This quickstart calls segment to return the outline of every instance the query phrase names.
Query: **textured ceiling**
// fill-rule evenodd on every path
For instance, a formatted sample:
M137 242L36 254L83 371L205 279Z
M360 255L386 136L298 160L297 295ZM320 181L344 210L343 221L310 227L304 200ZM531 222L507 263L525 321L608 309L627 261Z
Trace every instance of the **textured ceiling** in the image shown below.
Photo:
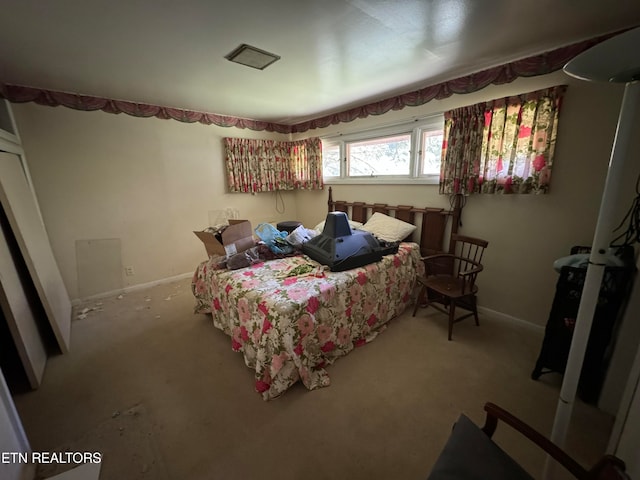
M0 18L0 82L288 124L297 123L420 88L593 37L640 24L640 2L620 0L541 0L532 3L513 0L321 0L240 0L226 2L210 0L136 0L126 1L74 0L1 0L3 14ZM278 55L282 58L263 71L230 62L223 57L244 42Z

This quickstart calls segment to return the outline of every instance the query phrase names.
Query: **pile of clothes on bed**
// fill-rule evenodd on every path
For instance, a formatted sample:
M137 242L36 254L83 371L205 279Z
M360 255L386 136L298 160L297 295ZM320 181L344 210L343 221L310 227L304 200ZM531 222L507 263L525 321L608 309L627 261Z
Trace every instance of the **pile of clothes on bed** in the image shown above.
M315 230L307 229L301 225L290 233L283 231L279 231L274 225L267 223L260 223L254 231L259 240L254 246L243 251L230 255L219 255L211 264L217 269L225 269L234 270L252 265L258 263L284 257L298 255L302 255L302 245L318 234ZM226 225L217 227L216 234L221 234Z

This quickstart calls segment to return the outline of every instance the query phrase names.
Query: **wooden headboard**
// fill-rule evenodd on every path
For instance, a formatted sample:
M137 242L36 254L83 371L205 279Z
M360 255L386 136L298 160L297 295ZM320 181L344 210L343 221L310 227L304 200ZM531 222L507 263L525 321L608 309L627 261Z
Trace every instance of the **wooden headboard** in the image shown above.
M412 236L406 240L414 241L420 245L421 255L428 255L445 251L451 251L450 235L457 232L461 211L458 201L450 211L442 208L418 208L406 205L392 206L385 204L369 204L362 202L352 202L333 200L332 189L329 186L328 212L339 211L346 213L350 220L365 223L376 211L399 219L417 226L416 230Z

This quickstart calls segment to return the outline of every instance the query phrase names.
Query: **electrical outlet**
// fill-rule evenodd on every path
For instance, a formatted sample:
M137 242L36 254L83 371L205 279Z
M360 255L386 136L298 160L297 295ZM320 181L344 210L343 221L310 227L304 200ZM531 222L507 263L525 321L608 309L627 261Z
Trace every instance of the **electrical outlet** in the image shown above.
M125 266L125 272L126 276L131 276L135 275L134 267L132 266Z

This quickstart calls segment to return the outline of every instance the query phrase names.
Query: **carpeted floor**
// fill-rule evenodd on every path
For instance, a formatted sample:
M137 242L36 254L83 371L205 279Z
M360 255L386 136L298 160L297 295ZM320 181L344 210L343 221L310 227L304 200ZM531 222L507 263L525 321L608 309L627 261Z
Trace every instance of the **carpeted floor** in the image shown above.
M538 381L529 379L542 341L542 330L483 316L479 328L471 320L455 325L453 342L447 341L445 316L431 309L420 310L414 319L408 312L391 322L388 329L370 344L349 354L328 368L332 386L309 392L299 383L278 399L265 403L253 389L253 376L240 355L232 351L228 337L213 327L209 316L192 314L194 302L188 279L76 307L76 315L86 312L73 322L71 353L50 358L40 390L15 396L15 402L34 451L49 451L65 445L122 453L105 456L101 479L122 478L215 479L408 479L425 478L446 440L453 423L462 412L478 423L483 423L483 404L489 400L507 409L547 435L550 431L557 404L560 376L547 374ZM583 464L593 463L605 449L614 419L595 408L577 401L566 449ZM119 448L120 435L93 435L116 412L123 412L134 406L143 406L145 436L132 435L126 449ZM507 427L499 426L495 439L535 476L540 474L545 457ZM131 461L132 451L150 453L149 460ZM109 462L118 467L117 476L109 476ZM101 440L83 447L82 438Z
M54 452L99 452L101 459L101 467L100 480L106 480L126 479L131 480L167 480L166 469L163 464L162 458L155 443L155 434L153 426L143 405L136 405L123 411L115 411L105 420L92 428L79 438L53 448ZM39 465L35 480L43 480L72 469L76 466L72 463L48 463Z

